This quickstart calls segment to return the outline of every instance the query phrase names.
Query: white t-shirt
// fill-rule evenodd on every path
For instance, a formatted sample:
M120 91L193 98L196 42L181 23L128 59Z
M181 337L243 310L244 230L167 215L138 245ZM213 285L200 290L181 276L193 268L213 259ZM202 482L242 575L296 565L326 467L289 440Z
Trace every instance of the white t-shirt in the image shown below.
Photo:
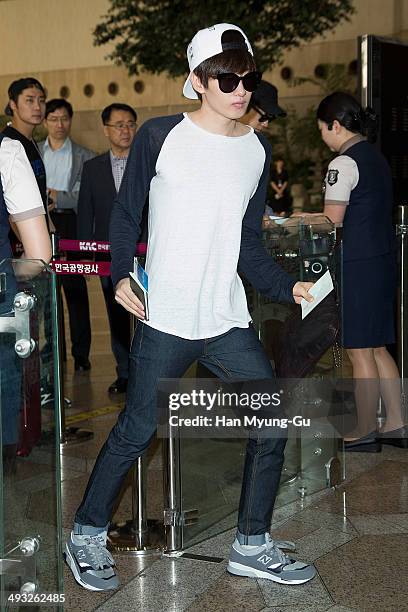
M1 142L0 151L0 173L2 184L4 198L8 212L12 221L21 221L41 215L45 214L44 208L40 192L31 166L25 153L23 145L19 141L5 137Z
M250 129L241 137L228 137L211 133L199 127L186 115L153 118L144 123L134 139L119 192L112 210L110 228L113 285L127 277L132 268L136 242L141 234L141 222L145 202L149 199L148 248L146 266L149 277L149 325L157 330L187 339L205 339L225 333L234 327L248 327L250 319L244 289L237 270L259 291L272 300L293 303L293 288L296 281L283 270L266 251L261 242L261 225L269 176L271 149L266 138Z
M157 160L155 177L151 180L149 198L149 238L146 268L149 275L149 303L150 319L147 324L161 331L190 339L209 338L223 333L234 327L247 327L250 321L244 288L237 272L242 222L249 200L255 192L264 167L265 151L252 130L242 137L228 137L210 133L199 127L186 115L184 119L168 134Z
M357 185L359 180L359 172L355 160L346 155L340 155L330 162L324 182L325 200L342 205L348 205L351 192Z

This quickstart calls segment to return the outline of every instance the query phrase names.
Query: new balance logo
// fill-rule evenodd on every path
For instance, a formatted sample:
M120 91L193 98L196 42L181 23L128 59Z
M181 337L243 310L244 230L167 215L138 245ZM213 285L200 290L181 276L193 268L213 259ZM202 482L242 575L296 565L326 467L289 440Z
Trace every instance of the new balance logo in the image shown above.
M43 392L41 395L41 405L42 407L46 406L46 405L54 402L54 398L53 394Z
M272 557L267 556L269 555L263 554L257 560L262 563L262 564L267 565L272 561Z

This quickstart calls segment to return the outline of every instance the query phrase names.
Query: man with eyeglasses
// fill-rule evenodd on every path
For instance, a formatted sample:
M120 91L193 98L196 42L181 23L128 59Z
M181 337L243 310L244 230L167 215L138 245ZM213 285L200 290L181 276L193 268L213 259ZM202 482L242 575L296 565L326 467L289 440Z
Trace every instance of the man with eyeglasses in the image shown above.
M143 124L133 143L122 184L113 208L110 227L113 283L117 302L139 319L130 354L130 373L126 404L98 457L65 548L66 560L77 582L88 590L101 591L117 588L118 582L112 557L106 548L108 527L114 504L125 477L135 460L145 452L156 430L158 382L162 378L180 378L197 359L224 381L272 379L274 372L251 322L239 269L256 288L272 299L291 303L314 300L308 291L312 283L296 282L267 253L261 243L261 224L270 164L270 145L262 135L239 122L261 78L256 69L251 45L241 29L231 24L216 24L197 33L186 50L190 72L182 91L188 99L201 99L200 107L192 112L151 119ZM269 531L284 458L285 434L277 431L277 437L263 437L253 430L248 440L238 519L238 528L227 568L230 573L253 578L264 578L285 584L300 584L311 580L317 573L312 565L293 560L282 552L285 545L271 539ZM135 244L140 238L142 213L147 196L149 200L149 238L146 266L149 277L149 320L145 316L143 305L131 289L129 273L132 269Z
M95 153L79 145L70 139L73 111L71 104L66 99L50 99L46 104L44 123L49 135L46 140L39 143L46 171L47 190L51 211L50 215L59 237L69 239L76 239L77 209L81 177L84 163L95 156ZM71 352L74 359L75 372L88 371L91 366L89 359L91 340L91 328L88 296L86 282L82 275L62 275L62 282L68 309L71 340L72 345ZM70 253L70 258L80 257Z
M104 109L101 115L104 133L109 142L110 150L96 157L85 164L81 184L78 207L78 236L80 240L86 240L109 241L109 225L113 204L118 192L126 166L131 145L137 129L137 115L133 108L126 104L114 103ZM112 351L115 358L117 378L108 388L108 393L115 395L123 393L127 390L130 340L130 314L115 301L113 286L110 277L100 277L103 292L110 326L111 342ZM97 260L109 259L109 257L97 254Z

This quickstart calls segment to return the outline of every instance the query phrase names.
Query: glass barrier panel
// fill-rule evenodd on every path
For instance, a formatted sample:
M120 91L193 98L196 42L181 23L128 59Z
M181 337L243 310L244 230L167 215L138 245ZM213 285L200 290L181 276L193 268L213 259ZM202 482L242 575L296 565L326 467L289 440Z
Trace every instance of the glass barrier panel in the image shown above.
M182 486L181 491L181 506L183 511L187 511L187 519L190 513L197 516L197 522L185 527L183 531L183 543L185 547L193 544L232 527L236 524L236 513L239 502L246 445L246 439L215 439L208 438L194 439L182 438L180 453Z
M59 425L60 409L58 395L58 377L54 374L58 357L56 322L56 277L42 261L26 260L3 260L0 264L0 394L2 477L2 491L0 525L1 591L3 609L9 604L17 605L22 595L29 596L33 606L52 605L54 609L62 609L61 502L59 448L60 436Z
M335 342L324 351L299 385L304 391L298 395L303 414L311 417L311 431L301 430L300 434L291 429L286 449L282 482L277 502L282 504L315 492L333 484L339 484L344 463L344 458L338 434L334 427L327 427L326 416L322 417L325 427L317 415L326 414L332 409L331 398L339 395L337 391L330 392L330 380L342 380L347 372L347 362L345 353L340 345L340 331ZM325 217L321 215L312 217L297 217L264 223L264 242L269 254L293 277L305 282L317 282L329 269L333 282L339 315L341 319L342 242L336 235L336 227ZM260 338L273 362L280 349L280 344L285 342L283 331L288 332L284 324L298 307L285 304L276 304L257 293L253 317L256 322ZM327 380L329 397L325 403L321 396L322 383Z
M312 426L307 434L290 433L285 452L285 459L276 508L332 485L340 483L342 454L339 448L339 436L327 415L332 408L332 392L329 381L343 378L344 370L343 352L337 344L326 349L304 380L298 380L294 386L300 389L299 404L304 414L312 415ZM190 515L198 517L197 521L186 522L183 531L183 542L185 547L235 526L241 486L246 444L246 439L180 438L181 507L186 517ZM318 216L306 225L299 217L267 223L264 228L263 238L266 249L275 260L296 279L315 282L329 269L338 294L341 287L341 242L336 240L336 229L327 218ZM280 304L262 296L243 280L249 308L255 327L272 363L275 357L283 325L298 307L294 305ZM320 386L316 391L313 386L324 384L328 380L327 398L324 402L319 398ZM197 371L193 369L187 374L191 377L205 378L209 373L202 373L199 366Z

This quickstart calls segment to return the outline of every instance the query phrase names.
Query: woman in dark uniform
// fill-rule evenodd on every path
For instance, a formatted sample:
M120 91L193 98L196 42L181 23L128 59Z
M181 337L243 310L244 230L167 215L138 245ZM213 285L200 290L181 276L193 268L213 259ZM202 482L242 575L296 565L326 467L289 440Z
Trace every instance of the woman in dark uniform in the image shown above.
M377 127L377 116L369 109L363 110L357 101L348 94L337 92L326 97L320 104L317 111L318 124L324 143L339 155L330 163L325 179L325 199L324 214L335 223L343 223L342 318L343 345L346 349L352 365L359 425L346 442L347 450L381 450L377 440L408 448L408 440L401 413L401 383L397 365L385 346L395 342L394 319L394 300L396 284L396 273L394 235L392 220L393 194L390 168L384 157L370 142L374 140ZM376 414L380 393L384 401L387 413L386 422L380 434L376 434Z

